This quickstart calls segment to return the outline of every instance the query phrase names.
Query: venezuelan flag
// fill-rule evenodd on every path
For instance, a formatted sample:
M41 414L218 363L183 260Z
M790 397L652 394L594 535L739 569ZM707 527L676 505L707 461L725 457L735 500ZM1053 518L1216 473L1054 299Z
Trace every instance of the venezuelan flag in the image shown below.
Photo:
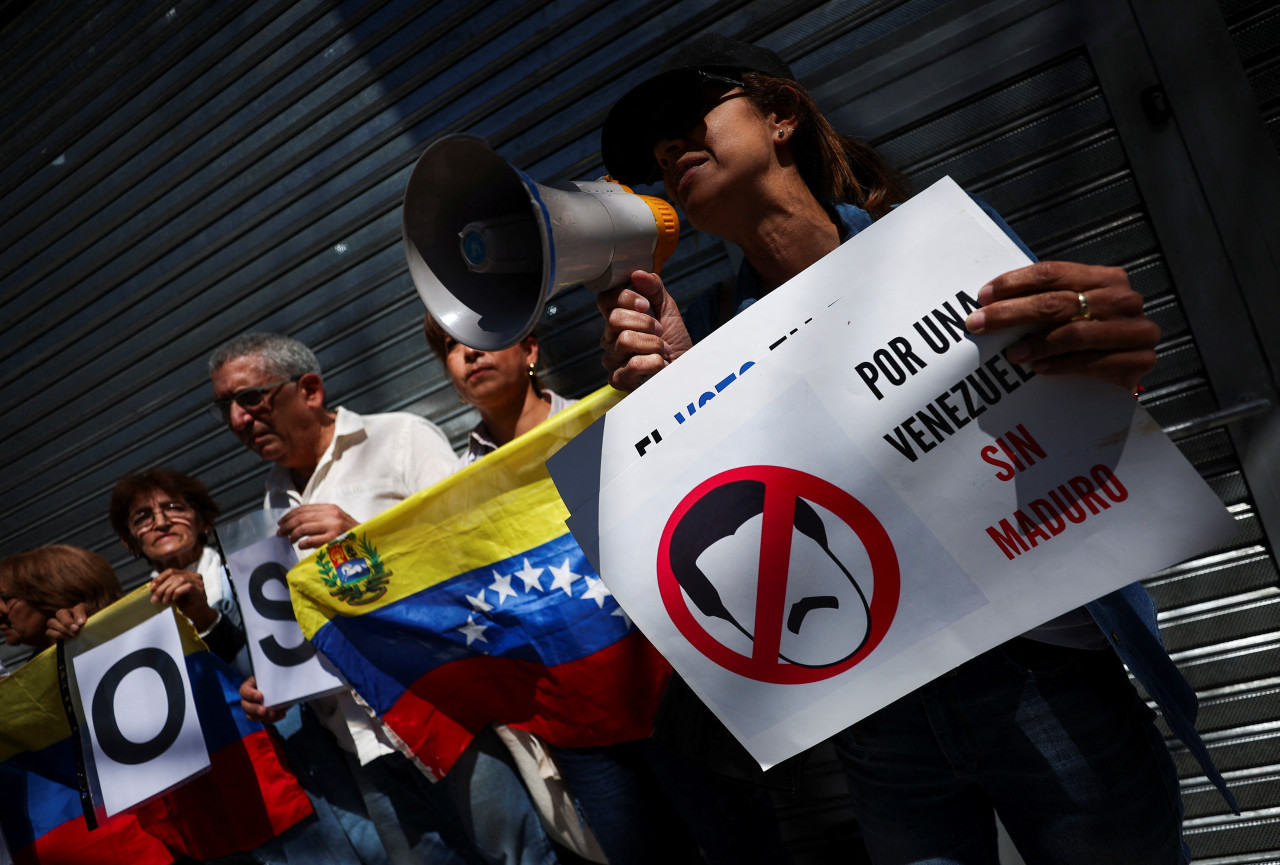
M625 615L564 526L567 513L543 462L621 398L606 387L476 463L368 521L291 569L289 578L296 616L304 634L336 665L358 693L431 771L442 777L478 730L495 722L522 728L565 747L601 746L647 737L671 670Z
M296 824L313 811L305 793L285 768L274 741L264 727L245 718L239 706L239 676L207 650L184 617L178 616L189 679L211 765L210 770L90 831L81 804L72 731L60 697L55 650L46 650L0 684L0 790L0 826L17 863L82 863L110 865L169 863L179 856L207 859L251 850ZM85 648L107 641L155 611L144 586L92 618L79 637Z

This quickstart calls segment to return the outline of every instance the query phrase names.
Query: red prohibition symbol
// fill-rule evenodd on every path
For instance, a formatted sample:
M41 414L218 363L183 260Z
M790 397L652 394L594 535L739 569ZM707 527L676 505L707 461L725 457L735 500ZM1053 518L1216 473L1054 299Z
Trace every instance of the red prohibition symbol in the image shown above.
M872 652L888 632L900 598L900 570L890 537L873 513L854 497L828 481L798 470L775 466L745 466L722 472L701 483L681 500L664 527L658 554L657 571L660 594L673 623L698 651L725 669L751 679L776 684L800 684L822 681L852 668ZM866 613L866 634L848 655L822 664L802 664L786 658L781 650L784 625L798 632L794 608L788 622L787 591L793 534L798 530L816 541L856 587L857 583L830 550L820 518L808 502L829 510L852 529L865 549L871 564L873 593L869 604L861 588L856 589ZM696 564L696 557L718 538L730 535L749 518L763 515L759 556L758 583L753 628L735 621ZM687 597L706 615L728 620L752 641L752 654L748 656L726 646L706 630L690 608Z

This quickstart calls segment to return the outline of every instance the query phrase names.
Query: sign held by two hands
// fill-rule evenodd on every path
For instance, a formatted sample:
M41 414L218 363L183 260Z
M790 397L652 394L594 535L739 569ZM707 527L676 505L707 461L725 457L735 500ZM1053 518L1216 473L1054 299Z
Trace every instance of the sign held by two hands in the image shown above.
M1235 526L1217 498L1137 402L1120 388L1081 377L1039 376L1003 354L1020 333L966 334L964 323L984 282L1030 262L1009 238L955 183L944 179L756 303L623 401L548 462L576 538L628 614L760 763L767 767L807 748L990 648L1231 536Z

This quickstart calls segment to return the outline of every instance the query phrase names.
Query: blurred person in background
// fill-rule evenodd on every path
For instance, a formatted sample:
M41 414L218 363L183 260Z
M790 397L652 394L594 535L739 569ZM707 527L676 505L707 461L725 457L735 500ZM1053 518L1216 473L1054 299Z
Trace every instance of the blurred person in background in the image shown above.
M68 545L50 545L17 554L0 561L0 631L7 644L28 646L39 651L49 647L63 634L57 616L73 617L81 622L121 597L123 593L113 569L103 557L91 551Z

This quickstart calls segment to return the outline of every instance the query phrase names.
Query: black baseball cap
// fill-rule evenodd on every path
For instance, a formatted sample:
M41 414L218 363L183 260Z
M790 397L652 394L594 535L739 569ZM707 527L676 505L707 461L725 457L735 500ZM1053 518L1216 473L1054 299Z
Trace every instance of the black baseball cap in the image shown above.
M790 68L777 54L766 48L732 39L718 33L708 33L687 42L668 57L659 73L626 93L609 111L602 130L601 153L607 170L613 179L628 185L655 181L660 176L652 152L653 137L651 123L658 109L671 97L695 93L700 100L702 75L710 75L719 80L739 80L743 72L757 72L773 77L795 80Z

